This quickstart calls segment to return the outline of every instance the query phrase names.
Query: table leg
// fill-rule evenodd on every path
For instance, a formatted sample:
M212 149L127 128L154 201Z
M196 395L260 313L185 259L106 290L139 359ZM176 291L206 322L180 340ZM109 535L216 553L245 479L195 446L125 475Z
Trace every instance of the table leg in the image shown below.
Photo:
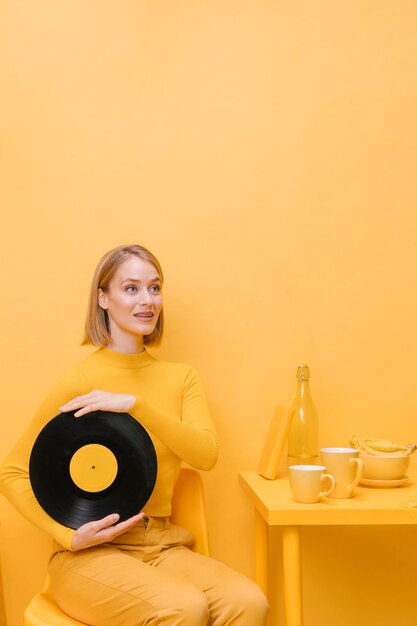
M300 530L298 526L285 526L283 529L282 541L283 539L283 562L284 584L284 597L285 619L286 626L302 626L303 622L302 591L301 558L301 553Z
M255 580L267 597L268 595L268 551L269 547L268 532L268 525L257 510L255 508Z

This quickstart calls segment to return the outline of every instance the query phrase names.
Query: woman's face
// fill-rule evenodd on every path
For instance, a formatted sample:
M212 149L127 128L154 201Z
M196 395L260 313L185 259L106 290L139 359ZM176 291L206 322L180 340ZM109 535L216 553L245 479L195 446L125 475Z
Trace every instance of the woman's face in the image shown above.
M156 325L162 306L162 300L161 283L159 275L153 264L134 255L130 255L119 267L109 284L107 292L99 291L99 305L108 312L110 331L112 340L110 346L117 351L126 352L134 352L143 345L143 336L151 334Z

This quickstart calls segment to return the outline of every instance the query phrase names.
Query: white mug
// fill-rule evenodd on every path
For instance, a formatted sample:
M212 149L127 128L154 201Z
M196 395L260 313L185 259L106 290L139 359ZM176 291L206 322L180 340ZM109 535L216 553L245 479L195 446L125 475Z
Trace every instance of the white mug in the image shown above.
M334 477L326 472L326 467L319 465L295 465L288 468L290 485L294 498L297 502L308 503L312 503L319 502L321 498L328 495L332 492L336 485ZM324 480L329 480L331 484L330 489L322 491Z
M336 486L330 496L333 498L350 498L353 496L355 487L358 483L363 473L363 461L358 458L359 450L352 448L341 448L335 447L333 448L322 448L320 451L320 458L322 463L325 464L329 471L336 478Z

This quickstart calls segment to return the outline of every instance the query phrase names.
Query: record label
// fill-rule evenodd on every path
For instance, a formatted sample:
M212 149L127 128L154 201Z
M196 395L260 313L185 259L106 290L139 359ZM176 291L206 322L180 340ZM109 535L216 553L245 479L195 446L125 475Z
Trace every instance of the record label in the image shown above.
M118 466L116 457L109 448L100 444L88 444L78 449L71 458L69 468L71 479L79 488L89 492L97 492L102 491L111 485L117 476Z
M143 426L127 413L117 413L102 411L96 411L77 418L70 412L57 415L40 432L32 448L29 466L29 475L34 494L42 508L55 520L75 530L87 522L100 519L112 513L118 513L122 522L141 511L152 494L157 476L157 458L151 438Z

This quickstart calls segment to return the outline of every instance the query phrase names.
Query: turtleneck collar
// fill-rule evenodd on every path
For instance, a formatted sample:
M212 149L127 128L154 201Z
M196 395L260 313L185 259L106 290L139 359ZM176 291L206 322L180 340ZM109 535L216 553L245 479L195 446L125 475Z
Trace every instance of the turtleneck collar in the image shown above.
M119 367L132 369L146 367L152 364L155 359L146 349L142 352L138 353L123 353L117 352L106 347L102 347L95 352L95 356L102 361L114 366Z

